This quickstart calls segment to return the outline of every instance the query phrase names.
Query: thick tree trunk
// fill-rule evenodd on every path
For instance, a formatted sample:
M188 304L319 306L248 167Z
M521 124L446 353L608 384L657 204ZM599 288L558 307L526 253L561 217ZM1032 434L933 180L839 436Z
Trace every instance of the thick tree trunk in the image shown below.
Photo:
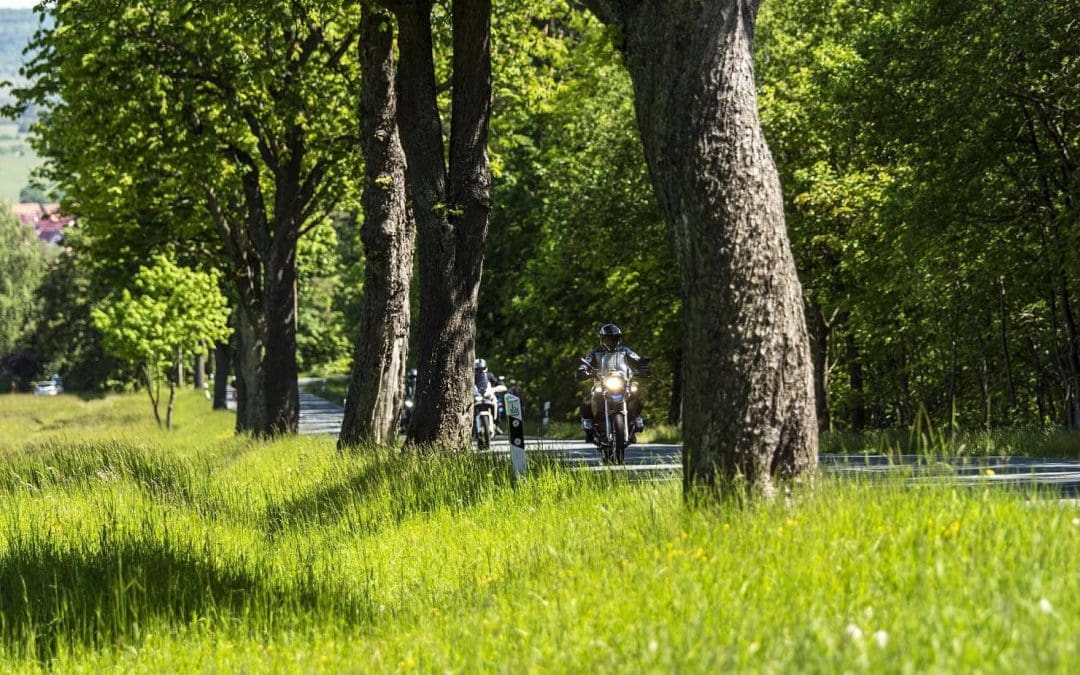
M258 434L264 428L265 410L262 377L263 370L264 330L261 315L253 315L251 310L241 307L237 314L236 348L234 361L236 377L236 397L237 407L236 428L238 432Z
M295 434L298 430L299 418L298 366L296 352L296 236L297 226L290 224L279 224L276 229L279 239L275 241L265 268L264 305L266 309L265 344L262 377L264 402L266 414L260 432L264 436Z
M363 442L388 443L395 438L403 391L410 327L410 289L415 236L407 211L405 188L405 161L397 130L394 90L393 34L388 17L364 4L360 43L362 80L361 104L362 130L361 142L365 161L365 173L362 203L364 218L360 233L365 253L365 278L360 330L338 446L343 449Z
M395 10L400 26L398 96L399 125L408 167L409 184L416 222L419 259L420 316L419 365L417 401L408 438L412 444L458 446L468 443L471 405L470 388L478 294L490 206L490 179L486 151L491 92L490 59L490 0L456 0L453 4L453 92L449 173L446 168L441 123L435 98L436 86L431 39L430 0L383 3Z
M213 410L227 409L227 390L231 359L231 348L227 343L222 342L215 344L214 386L213 395Z
M735 479L743 480L751 492L772 494L776 478L793 477L816 469L817 440L812 371L801 291L787 237L779 179L757 117L752 48L757 2L744 0L647 0L620 2L608 1L590 3L602 18L613 19L623 27L626 60L634 85L638 123L657 199L672 230L681 270L683 305L683 355L693 366L685 369L684 406L684 487L689 494L701 485L707 493Z
M202 391L206 385L206 362L207 358L205 354L198 354L195 359L193 375L193 387L198 391Z

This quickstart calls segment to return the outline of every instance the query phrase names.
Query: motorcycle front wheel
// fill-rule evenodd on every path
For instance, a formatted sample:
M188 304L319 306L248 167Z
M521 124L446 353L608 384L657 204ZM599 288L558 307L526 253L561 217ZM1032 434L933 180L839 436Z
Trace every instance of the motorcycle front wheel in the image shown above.
M478 438L478 444L480 448L485 449L489 448L494 435L494 423L490 416L484 418L481 422Z
M612 424L612 432L614 447L614 460L616 464L623 464L625 459L625 451L628 444L626 438L626 421L623 414L618 413L611 416Z

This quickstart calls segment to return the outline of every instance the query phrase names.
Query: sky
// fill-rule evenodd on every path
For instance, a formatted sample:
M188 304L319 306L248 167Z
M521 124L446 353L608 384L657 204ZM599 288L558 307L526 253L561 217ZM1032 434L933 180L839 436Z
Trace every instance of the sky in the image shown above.
M0 0L0 9L21 9L34 7L40 0Z

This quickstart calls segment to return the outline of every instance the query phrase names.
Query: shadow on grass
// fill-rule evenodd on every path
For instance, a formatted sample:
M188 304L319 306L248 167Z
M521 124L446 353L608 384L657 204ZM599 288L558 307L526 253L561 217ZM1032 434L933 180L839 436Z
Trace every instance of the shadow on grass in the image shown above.
M485 456L453 452L442 456L377 452L364 464L350 466L344 474L310 492L297 495L266 506L266 530L269 538L291 527L334 524L348 518L354 533L373 534L385 526L399 523L408 517L432 512L441 508L465 509L480 502L497 490L510 487L511 482L504 463Z
M189 545L162 540L124 539L104 542L100 549L88 550L55 547L41 541L15 542L0 558L0 636L5 644L5 652L23 658L47 661L63 650L80 644L91 648L138 643L141 630L160 622L186 627L197 619L220 620L241 617L254 628L268 630L282 626L275 623L333 616L351 623L373 619L370 602L323 587L315 574L276 581L270 570L217 556Z
M269 504L266 508L266 533L271 539L288 528L330 525L346 521L354 534L372 534L410 518L447 509L457 514L515 488L515 481L507 457L468 452L375 454L367 463L352 466L337 478L326 482L315 490ZM582 489L607 489L618 485L620 481L569 470L558 458L532 456L529 467L530 481L546 476L559 475L564 479L554 481L547 496L568 496Z
M51 487L72 484L96 482L103 483L121 479L133 480L150 495L189 502L193 499L195 480L194 470L189 464L163 453L160 449L117 440L76 443L49 441L31 446L2 462L3 470L0 474L0 493L29 489L33 491L46 490Z

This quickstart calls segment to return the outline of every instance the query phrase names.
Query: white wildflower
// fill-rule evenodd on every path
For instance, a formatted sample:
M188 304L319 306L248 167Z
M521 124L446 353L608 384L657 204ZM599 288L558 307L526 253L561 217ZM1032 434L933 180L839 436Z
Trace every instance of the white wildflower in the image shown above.
M1043 597L1039 602L1039 607L1041 611L1045 614L1049 614L1053 613L1053 607L1049 600Z
M873 637L875 642L880 648L884 648L887 646L889 637L887 632L883 630L879 630L874 633Z
M863 634L860 628L856 624L851 623L846 626L845 630L845 634L854 641L858 641L862 639Z

